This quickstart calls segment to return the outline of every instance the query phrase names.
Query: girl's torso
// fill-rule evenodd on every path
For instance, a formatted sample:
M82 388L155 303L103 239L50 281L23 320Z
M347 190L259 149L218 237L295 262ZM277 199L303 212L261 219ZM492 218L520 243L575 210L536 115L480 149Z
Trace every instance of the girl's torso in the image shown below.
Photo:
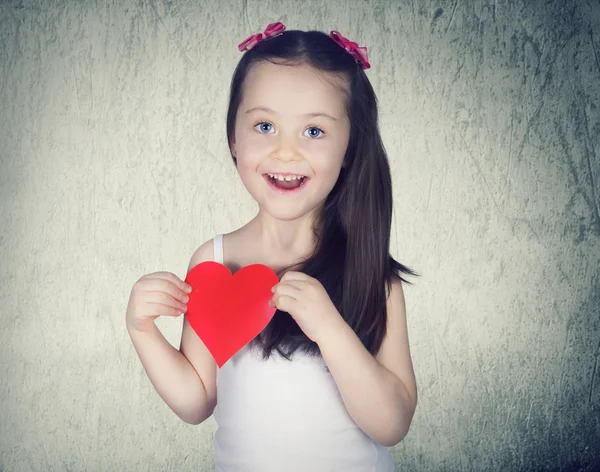
M216 472L282 472L307 471L390 472L397 471L388 449L370 439L353 421L346 410L334 380L322 359L296 352L290 362L277 354L265 361L259 352L246 346L217 371L217 405L214 411L214 418L218 426L215 438ZM242 266L223 259L223 235L217 235L214 240L214 260L236 270Z

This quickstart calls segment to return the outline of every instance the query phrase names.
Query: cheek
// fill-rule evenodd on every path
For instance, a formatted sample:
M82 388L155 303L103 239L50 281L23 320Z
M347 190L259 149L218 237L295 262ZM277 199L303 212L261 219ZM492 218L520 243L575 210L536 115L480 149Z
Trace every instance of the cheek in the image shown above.
M237 131L240 134L236 135L238 138L238 144L240 148L244 150L248 153L254 153L260 148L265 146L265 136L252 129L243 128Z
M240 178L245 186L248 187L251 182L256 175L256 171L252 167L247 159L243 158L238 158L237 172L238 172Z
M242 134L236 144L238 163L238 167L249 169L254 165L256 167L256 163L258 159L260 148L257 144L257 142L246 134Z
M259 195L258 193L262 183L259 179L263 177L258 173L258 168L260 164L260 159L253 159L248 157L248 154L244 154L240 157L238 157L237 173L244 186L253 198L257 199Z
M343 158L339 158L330 156L327 156L327 159L313 167L316 175L321 177L319 179L321 191L328 194L336 184L340 174L341 169L341 165Z
M334 148L330 147L325 149L314 156L315 157L312 161L314 170L317 175L320 175L328 180L332 179L336 181L342 165L344 156L341 152L339 148Z
M337 172L337 169L341 166L347 147L347 140L342 136L335 136L335 138L320 142L314 144L313 149L314 155L319 157L316 160L315 165L318 165L322 171L331 172Z
M249 171L256 171L267 151L265 148L265 142L260 142L255 139L245 139L236 146L237 150L238 164L237 166Z

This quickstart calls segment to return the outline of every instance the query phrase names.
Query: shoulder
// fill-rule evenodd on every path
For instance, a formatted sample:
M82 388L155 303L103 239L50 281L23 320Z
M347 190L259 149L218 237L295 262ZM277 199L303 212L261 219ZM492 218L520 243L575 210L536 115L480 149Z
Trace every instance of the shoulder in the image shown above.
M385 288L388 295L386 304L387 316L387 327L386 334L376 358L384 366L398 377L402 381L416 406L417 396L416 382L412 362L409 343L406 309L406 305L402 283L399 279L394 278L389 291Z
M211 238L198 247L191 256L188 268L188 271L198 264L202 262L209 261L214 259L214 238Z
M394 302L396 303L400 302L404 303L404 294L402 282L401 280L394 276L391 281L389 288L386 284L386 294L387 304L389 305Z

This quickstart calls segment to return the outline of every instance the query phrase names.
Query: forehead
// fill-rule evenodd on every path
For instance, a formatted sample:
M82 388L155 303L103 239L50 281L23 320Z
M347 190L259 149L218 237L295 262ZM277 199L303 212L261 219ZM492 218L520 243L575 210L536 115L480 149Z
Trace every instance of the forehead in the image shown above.
M316 109L324 109L341 115L345 110L346 95L345 97L346 82L341 77L320 71L307 65L281 65L268 62L262 62L257 64L249 71L244 84L243 103L246 108L257 106L264 106L281 112L285 110L292 110L291 114L297 114L314 111Z

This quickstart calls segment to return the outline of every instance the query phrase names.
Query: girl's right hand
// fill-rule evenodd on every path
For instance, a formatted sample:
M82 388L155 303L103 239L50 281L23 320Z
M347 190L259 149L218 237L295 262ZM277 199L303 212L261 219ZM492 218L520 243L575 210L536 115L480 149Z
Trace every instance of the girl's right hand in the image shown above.
M151 328L155 319L161 316L167 316L178 317L187 310L188 295L192 290L191 286L172 273L168 272L157 272L144 275L134 284L131 292L126 313L126 322L128 330L145 331Z

